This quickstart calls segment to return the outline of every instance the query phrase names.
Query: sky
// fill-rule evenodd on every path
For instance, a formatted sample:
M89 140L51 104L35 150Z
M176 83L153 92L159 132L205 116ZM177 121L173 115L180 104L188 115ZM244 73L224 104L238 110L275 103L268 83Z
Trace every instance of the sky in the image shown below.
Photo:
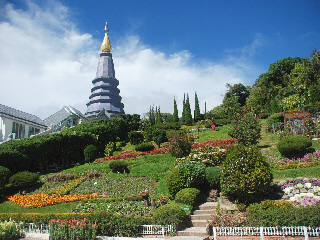
M175 97L181 117L184 94L188 94L192 112L194 108L195 91L199 100L201 112L208 111L221 104L226 90L226 84L242 83L246 86L252 86L260 74L267 72L270 64L287 57L308 57L313 49L320 49L320 0L270 0L266 1L246 0L201 0L197 1L187 0L94 0L59 0L0 0L0 104L8 106L32 114L44 119L58 111L64 106L72 106L85 114L98 64L101 44L104 36L104 25L107 20L116 76L119 81L119 87L126 114L143 114L149 111L150 106L160 106L161 112L173 113L173 102Z

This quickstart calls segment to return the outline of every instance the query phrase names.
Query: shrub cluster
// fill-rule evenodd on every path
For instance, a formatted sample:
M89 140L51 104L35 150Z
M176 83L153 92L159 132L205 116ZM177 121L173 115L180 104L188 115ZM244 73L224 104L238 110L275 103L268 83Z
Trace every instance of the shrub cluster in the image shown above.
M10 177L9 182L10 186L16 190L23 190L26 188L32 187L32 186L36 185L39 179L39 175L38 175L35 173L30 172L26 171L22 171L24 172L19 172Z
M4 189L5 184L7 184L11 175L11 171L9 169L2 166L0 166L0 195L4 194L5 192L5 187Z
M187 188L200 188L198 189L204 188L205 178L205 166L201 163L193 162L189 162L189 161L178 165L177 167L173 167L169 172L166 177L165 181L169 191L173 198L174 196L175 198L176 193L182 189Z
M167 204L156 209L153 216L154 223L157 224L164 225L169 224L176 225L180 223L181 223L187 219L187 215L180 205L173 203L169 204Z
M0 240L19 239L17 238L22 237L20 233L21 225L17 226L16 226L15 222L10 219L9 221L0 222Z
M141 143L135 146L135 150L138 151L142 152L146 152L154 150L154 145L152 143L148 142L144 142L142 143Z
M128 163L126 161L122 160L112 160L114 161L110 161L109 166L109 168L113 171L111 172L118 173L128 173L130 172L128 168Z
M168 138L170 143L169 150L169 152L172 156L180 158L186 156L190 153L192 147L192 143L194 139L189 137L187 134L187 133L179 131L180 132L175 132L171 134Z
M137 145L143 142L144 140L144 136L142 132L138 131L132 131L130 132L129 132L128 136L131 144L133 145Z
M305 136L299 135L295 135L297 136L289 136L285 138L279 140L277 147L279 151L283 156L288 157L299 157L303 156L306 152L308 148L312 146L312 140L308 138Z
M229 134L231 137L235 138L240 142L246 145L255 144L257 144L258 140L261 136L261 127L259 123L252 113L248 113L244 116L238 115L236 119L232 122L232 129Z
M184 188L177 193L175 197L175 201L178 203L185 204L193 207L197 204L199 203L200 199L200 190L199 190L195 188Z
M220 190L220 185L221 169L218 167L207 167L205 170L206 181L206 185L210 188L213 189Z
M303 207L294 207L290 202L286 201L280 201L268 200L262 202L259 204L252 204L247 208L248 222L248 226L303 226L318 227L320 222L319 223L320 215L320 203L316 204L318 205Z
M257 147L253 146L236 145L231 147L228 152L226 158L225 162L223 164L221 172L221 191L227 195L237 199L241 202L252 202L257 201L261 198L263 193L267 191L272 181L272 174L269 166L262 155L260 151Z
M84 155L85 161L86 163L90 163L94 161L98 156L97 146L96 148L96 146L91 144L92 145L88 145L84 150Z

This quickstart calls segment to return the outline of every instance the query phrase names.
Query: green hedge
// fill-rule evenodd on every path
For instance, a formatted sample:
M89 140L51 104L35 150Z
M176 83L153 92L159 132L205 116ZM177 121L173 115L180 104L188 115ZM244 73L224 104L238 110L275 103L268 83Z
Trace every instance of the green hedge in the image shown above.
M299 135L295 135L297 136L289 136L285 138L280 139L277 146L278 149L281 154L286 157L302 157L306 153L307 149L308 148L312 146L312 140L308 138L305 136Z
M198 204L200 200L200 190L199 190L195 188L186 188L181 190L176 194L175 199L175 201L178 203L185 204L193 207L197 205L195 204Z

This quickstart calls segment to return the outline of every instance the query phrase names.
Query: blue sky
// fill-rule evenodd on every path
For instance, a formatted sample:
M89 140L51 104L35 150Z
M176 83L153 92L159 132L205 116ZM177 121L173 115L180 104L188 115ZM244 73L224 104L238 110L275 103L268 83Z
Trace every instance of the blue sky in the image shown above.
M45 118L67 105L72 105L84 113L97 66L99 54L99 47L102 41L105 21L108 21L110 38L116 74L116 78L120 81L119 87L126 113L135 113L142 114L148 111L150 105L160 106L162 112L173 112L173 98L175 97L181 114L183 94L189 92L191 107L194 105L194 92L197 91L202 113L207 102L207 111L220 104L226 90L225 83L242 83L251 87L260 74L268 70L270 64L286 57L307 57L314 48L320 49L320 2L316 0L283 0L257 1L253 0L201 1L182 0L142 1L101 1L77 0L45 1L5 0L0 2L0 70L1 88L0 103Z

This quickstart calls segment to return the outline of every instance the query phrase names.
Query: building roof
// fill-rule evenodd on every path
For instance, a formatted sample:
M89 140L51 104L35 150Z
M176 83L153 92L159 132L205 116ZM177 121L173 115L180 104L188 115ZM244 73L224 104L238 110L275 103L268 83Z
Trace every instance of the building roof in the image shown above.
M41 127L46 128L47 126L43 120L36 116L28 113L22 112L24 111L17 110L13 108L0 104L0 116L4 116L5 117L22 121L22 122L26 122L30 124L36 125Z
M81 118L85 119L85 116L78 110L71 106L66 107L65 105L61 110L55 113L49 117L44 120L47 126L54 125L54 126L60 123L60 122L73 115L76 115Z

